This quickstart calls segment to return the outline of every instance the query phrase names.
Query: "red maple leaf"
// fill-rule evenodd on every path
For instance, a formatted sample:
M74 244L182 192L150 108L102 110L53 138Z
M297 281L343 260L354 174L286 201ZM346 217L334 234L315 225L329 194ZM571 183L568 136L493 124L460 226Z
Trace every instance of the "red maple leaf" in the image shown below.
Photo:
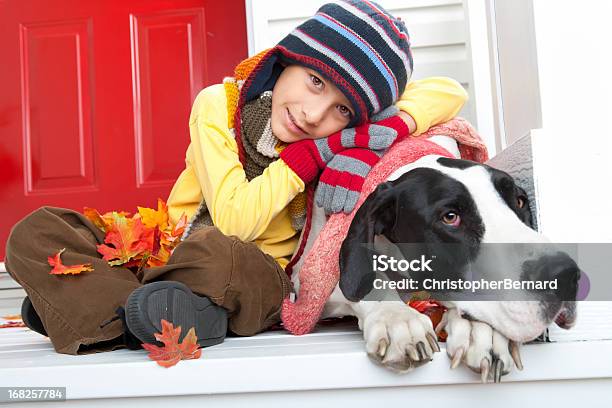
M48 262L53 268L50 273L56 275L79 274L83 272L93 271L93 267L92 264L64 265L61 260L60 255L65 251L65 247L53 256L48 257Z
M138 218L129 219L124 216L114 213L114 222L111 229L107 232L104 243L113 245L112 247L104 244L98 245L98 252L103 255L103 259L107 261L112 266L125 264L132 259L146 252L151 252L153 244L153 230L143 226L142 221Z
M165 345L162 347L147 343L142 344L143 348L150 352L148 357L156 362L161 366L168 368L177 364L179 360L198 359L201 355L201 349L198 348L197 339L194 328L189 329L187 334L181 343L178 342L181 331L181 327L174 328L173 324L162 318L162 333L154 333L156 339Z

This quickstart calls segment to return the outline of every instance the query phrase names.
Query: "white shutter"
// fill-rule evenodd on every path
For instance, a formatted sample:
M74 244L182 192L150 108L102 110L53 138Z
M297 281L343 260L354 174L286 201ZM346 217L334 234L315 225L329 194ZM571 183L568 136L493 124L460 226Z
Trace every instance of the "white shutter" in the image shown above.
M472 69L467 53L465 13L462 0L377 0L379 4L396 17L400 17L406 24L410 35L414 60L414 71L412 79L420 79L432 76L447 76L459 81L470 94L470 100L459 114L472 122L474 118L472 106L473 94L471 85ZM304 20L313 15L320 6L331 1L327 0L305 0L297 2L288 2L284 0L247 0L247 12L249 40L249 54L252 55L262 50L273 46Z

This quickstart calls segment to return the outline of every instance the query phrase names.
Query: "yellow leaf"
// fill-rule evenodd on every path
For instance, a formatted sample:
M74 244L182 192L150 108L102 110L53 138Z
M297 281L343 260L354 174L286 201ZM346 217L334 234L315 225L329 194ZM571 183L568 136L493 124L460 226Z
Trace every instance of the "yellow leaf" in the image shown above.
M154 228L157 226L162 231L168 228L168 221L169 219L167 205L162 199L158 198L158 209L154 210L149 208L141 207L137 207L144 226L148 228Z

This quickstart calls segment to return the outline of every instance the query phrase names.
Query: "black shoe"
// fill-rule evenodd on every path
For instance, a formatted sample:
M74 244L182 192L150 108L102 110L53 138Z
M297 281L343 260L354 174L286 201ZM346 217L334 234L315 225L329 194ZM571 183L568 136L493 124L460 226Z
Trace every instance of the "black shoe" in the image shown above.
M126 301L125 318L129 331L144 343L163 345L155 339L154 333L162 333L161 320L164 319L172 323L174 327L181 326L181 335L179 341L183 339L191 327L195 328L198 344L203 347L215 345L223 342L226 336L228 323L227 310L215 304L208 297L195 295L187 286L179 282L171 281L160 281L146 284L138 288L131 293Z
M21 311L22 320L25 325L32 330L36 332L45 336L49 336L48 335L39 316L33 306L28 296L26 296L22 302Z

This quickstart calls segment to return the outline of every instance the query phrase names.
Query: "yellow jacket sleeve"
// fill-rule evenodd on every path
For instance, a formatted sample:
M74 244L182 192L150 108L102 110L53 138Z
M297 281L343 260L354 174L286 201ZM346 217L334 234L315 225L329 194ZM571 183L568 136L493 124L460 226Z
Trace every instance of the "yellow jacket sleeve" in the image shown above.
M450 78L444 77L432 77L419 80L412 81L408 83L405 90L400 99L396 103L398 108L412 116L417 126L414 135L418 135L426 131L433 126L445 122L454 118L461 109L468 98L468 94L458 82Z
M260 176L254 178L249 182L238 156L238 148L234 137L228 127L225 91L222 84L210 86L199 93L194 103L190 118L190 143L186 156L186 169L181 173L170 194L168 201L169 212L172 220L178 219L184 210L191 217L199 204L200 196L204 199L215 226L226 235L234 235L244 241L252 241L260 236L272 221L298 193L304 191L305 186L302 180L281 160L277 160L268 166Z

